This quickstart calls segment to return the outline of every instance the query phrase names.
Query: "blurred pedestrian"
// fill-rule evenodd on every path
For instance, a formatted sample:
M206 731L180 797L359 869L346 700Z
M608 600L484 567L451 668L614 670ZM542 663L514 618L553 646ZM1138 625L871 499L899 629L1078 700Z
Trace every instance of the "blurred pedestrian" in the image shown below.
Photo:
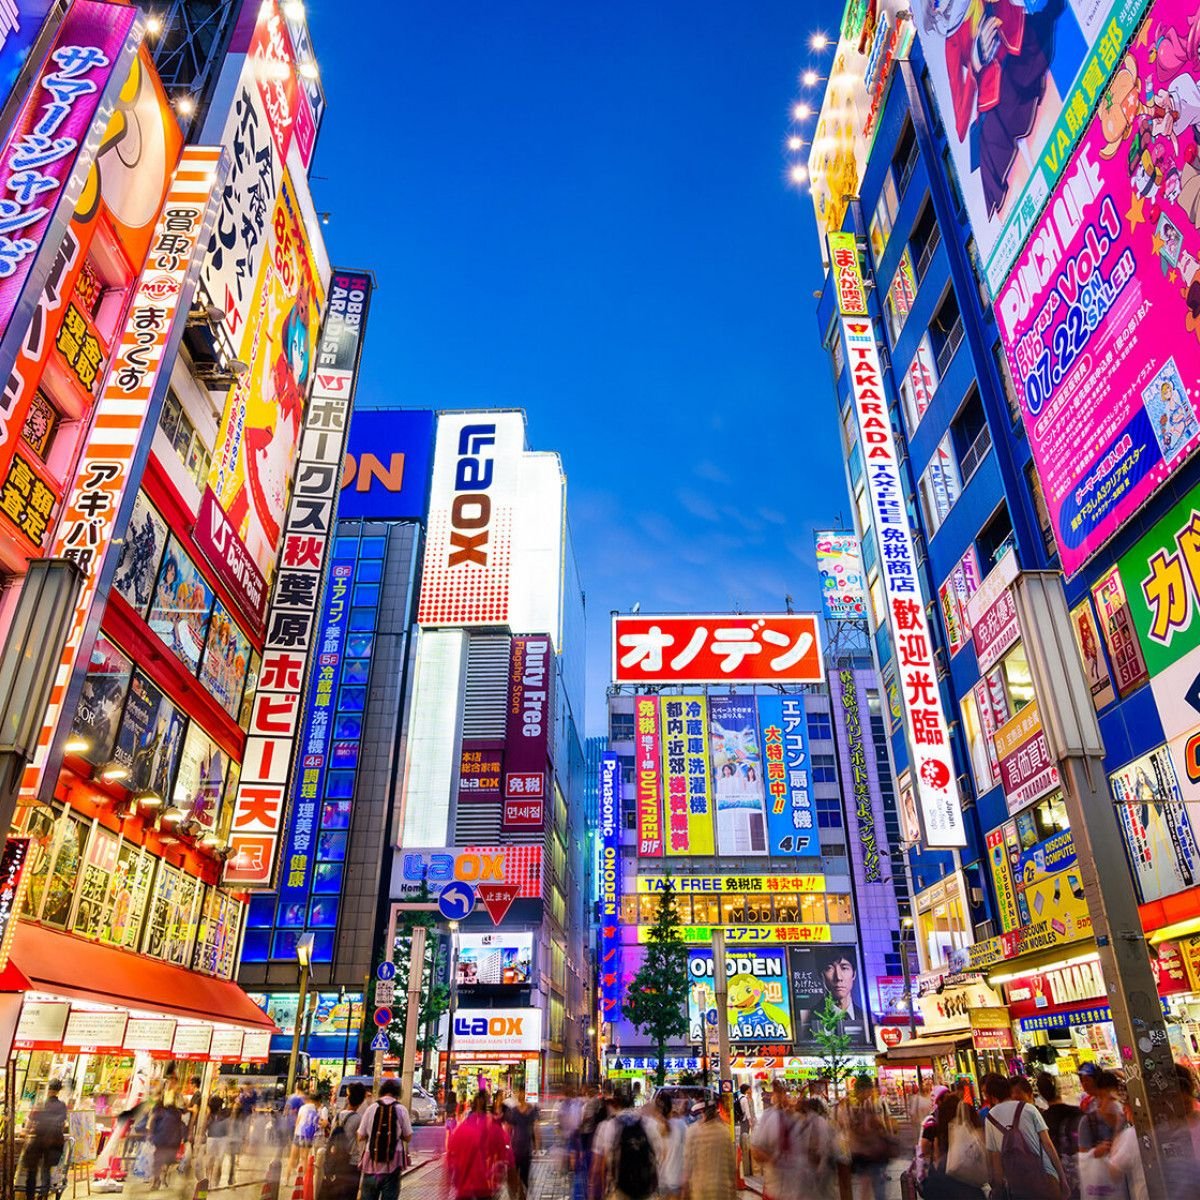
M509 1141L516 1175L514 1200L524 1200L528 1193L532 1161L535 1152L540 1149L540 1136L539 1132L540 1112L538 1106L528 1103L525 1088L517 1088L516 1103L503 1111L502 1119L508 1127Z
M827 1117L826 1106L820 1098L813 1096L801 1102L797 1112L798 1142L796 1158L800 1182L800 1195L807 1200L839 1200L839 1179L838 1168L841 1161L836 1132Z
M359 1167L362 1150L357 1137L363 1114L363 1107L366 1097L366 1086L356 1080L347 1086L347 1107L333 1119L327 1142L323 1170L323 1180L319 1200L353 1200L358 1194L361 1176Z
M886 1168L893 1155L894 1143L892 1126L876 1097L871 1080L864 1076L856 1080L852 1095L842 1109L851 1167L854 1180L853 1191L858 1200L885 1200Z
M717 1104L713 1101L695 1104L693 1111L699 1118L687 1129L683 1150L683 1182L687 1200L735 1200L737 1193L735 1159L730 1131L720 1116Z
M684 1149L688 1128L686 1120L674 1111L674 1106L668 1094L661 1091L643 1109L645 1122L649 1131L655 1155L658 1180L658 1195L661 1200L679 1200L684 1184Z
M1067 1189L1064 1171L1042 1116L1034 1106L1012 1098L1012 1085L1009 1079L996 1073L984 1076L983 1089L989 1106L985 1129L992 1197L1010 1200L1060 1200Z
M57 1165L63 1154L68 1118L68 1108L61 1099L62 1083L53 1079L48 1086L46 1100L30 1112L25 1127L28 1138L22 1157L22 1164L26 1171L26 1200L45 1200L49 1193L51 1170Z
M1035 1077L1035 1086L1046 1106L1043 1115L1049 1134L1063 1167L1066 1180L1066 1191L1064 1200L1080 1200L1079 1174L1078 1170L1079 1130L1082 1115L1080 1107L1062 1102L1056 1078L1044 1070Z
M762 1166L764 1200L794 1200L798 1195L799 1181L796 1170L796 1158L799 1129L783 1081L777 1078L772 1084L770 1107L766 1109L758 1121L752 1139L752 1148Z
M743 1176L749 1177L754 1175L751 1141L756 1119L756 1115L754 1111L752 1090L749 1084L743 1083L734 1101L733 1116Z
M455 1200L493 1200L503 1182L509 1165L508 1151L502 1128L493 1121L488 1112L488 1095L480 1090L475 1096L468 1114L460 1120L449 1139L446 1160L447 1181Z

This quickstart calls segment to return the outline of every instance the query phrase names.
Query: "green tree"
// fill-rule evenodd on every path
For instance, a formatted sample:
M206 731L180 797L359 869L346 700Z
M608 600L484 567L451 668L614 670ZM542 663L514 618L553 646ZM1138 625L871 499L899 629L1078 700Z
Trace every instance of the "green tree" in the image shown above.
M818 1048L818 1057L823 1061L818 1076L827 1082L830 1102L835 1103L840 1099L841 1084L853 1073L849 1051L852 1040L851 1035L844 1031L843 1024L845 1014L837 1005L832 996L827 995L822 1009L813 1015L813 1036Z
M688 1030L687 1011L688 982L687 971L687 947L679 934L681 924L672 883L668 878L659 897L658 915L648 931L643 964L629 984L622 1007L625 1018L656 1044L658 1061L656 1081L660 1087L665 1081L665 1052L668 1041L685 1038Z

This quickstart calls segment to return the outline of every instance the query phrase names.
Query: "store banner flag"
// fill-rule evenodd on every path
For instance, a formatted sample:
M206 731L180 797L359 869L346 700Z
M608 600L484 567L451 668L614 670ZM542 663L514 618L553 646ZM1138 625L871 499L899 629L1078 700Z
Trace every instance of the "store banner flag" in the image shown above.
M620 965L620 934L619 919L621 874L619 853L621 796L621 777L619 760L615 754L607 752L601 756L599 806L601 853L600 876L600 947L599 977L602 1019L609 1022L617 1020L621 996Z
M120 554L111 552L115 530L126 525L136 499L136 483L149 446L142 433L156 425L196 284L200 254L215 220L217 195L227 166L222 150L188 145L183 152L158 219L150 249L92 415L92 434L76 469L53 543L52 555L76 560L84 575L34 757L23 773L20 795L30 802L54 785L45 768L56 731L65 739L70 721L60 721L76 664L90 661L96 631L88 623L95 595L107 595Z
M815 539L817 566L821 579L823 609L827 620L866 620L866 585L859 542L855 534L836 531L819 531L814 534Z
M663 856L663 777L660 739L659 702L657 696L638 696L635 701L635 791L637 822L638 856L656 858Z
M1168 110L1195 87L1185 52L1195 8L1178 0L1158 0L1147 19L1146 36L1135 37L1105 89L1097 111L998 298L995 309L1064 570L1068 578L1129 521L1200 446L1200 346L1193 332L1200 312L1200 230L1200 175L1192 136L1181 136L1180 118L1160 119L1138 99L1143 88L1151 89ZM1121 14L1111 43L1119 46L1133 25Z
M770 853L774 855L801 856L819 856L819 837L814 807L804 699L802 695L762 695L757 698L758 716L762 739L767 791L767 819Z
M1091 113L1103 104L1104 85L1145 9L1147 0L1105 0L1087 5L1080 0L1032 7L1005 2L986 7L921 0L913 15L961 191L984 264L985 279L994 297L1043 210L1053 203L1051 194L1070 168L1070 152Z
M136 7L93 0L73 0L64 17L48 54L0 152L0 195L5 196L0 251L0 378L7 378L53 264L53 258L76 207L145 31ZM20 431L10 428L8 405L0 398L0 446L15 439Z
M720 854L768 854L764 792L764 770L756 717L755 698L751 695L714 695L709 698L709 732L716 825L717 849Z
M315 651L321 587L332 539L346 440L373 280L368 272L335 269L330 282L329 302L317 347L313 383L302 430L294 483L285 521L273 594L267 614L266 633L258 690L253 698L247 739L230 832L231 855L224 866L224 883L247 889L272 887L292 764L297 745L303 697L310 661Z
M874 748L869 726L864 730L859 684L869 678L847 666L830 672L829 685L834 722L838 740L840 775L844 802L854 814L858 836L849 843L856 877L864 883L881 883L883 879L873 792L878 789L878 779L873 779L872 763Z
M837 296L860 443L865 461L872 522L879 547L890 637L896 653L906 735L919 804L925 843L930 848L962 847L967 844L955 768L934 656L934 644L928 621L905 499L907 492L889 412L889 404L872 321L866 317L866 293L853 234L829 235L830 265Z
M790 995L787 950L781 946L752 952L726 954L726 1016L731 1042L779 1044L793 1040L793 1018ZM706 1025L715 1023L716 997L713 956L711 951L691 951L688 956L690 1040L700 1042Z
M543 827L548 796L548 761L553 713L553 692L556 658L549 634L515 636L511 643L506 725L503 802L501 829L506 832L518 829L539 829Z
M711 855L715 852L708 757L708 700L703 694L661 697L663 774L665 791L666 854L670 856Z

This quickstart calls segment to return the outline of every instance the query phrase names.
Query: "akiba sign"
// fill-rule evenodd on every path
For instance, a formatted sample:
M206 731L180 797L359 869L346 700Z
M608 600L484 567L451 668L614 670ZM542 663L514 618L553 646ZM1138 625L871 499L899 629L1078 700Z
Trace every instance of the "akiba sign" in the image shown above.
M454 1052L536 1051L541 1048L542 1014L539 1008L459 1009L454 1020Z

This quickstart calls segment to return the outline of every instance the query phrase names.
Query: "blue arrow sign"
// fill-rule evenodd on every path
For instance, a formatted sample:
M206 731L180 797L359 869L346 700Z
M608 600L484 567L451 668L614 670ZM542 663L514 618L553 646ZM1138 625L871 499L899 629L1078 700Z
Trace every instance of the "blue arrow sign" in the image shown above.
M389 1048L389 1041L385 1033L381 1032L372 1039L371 1048L374 1051L387 1051Z
M476 893L473 885L460 881L452 881L443 887L439 896L439 911L443 918L450 921L462 921L473 911L476 901Z
M377 968L377 978L381 981L390 981L395 978L396 968L393 962L386 961L379 964Z

